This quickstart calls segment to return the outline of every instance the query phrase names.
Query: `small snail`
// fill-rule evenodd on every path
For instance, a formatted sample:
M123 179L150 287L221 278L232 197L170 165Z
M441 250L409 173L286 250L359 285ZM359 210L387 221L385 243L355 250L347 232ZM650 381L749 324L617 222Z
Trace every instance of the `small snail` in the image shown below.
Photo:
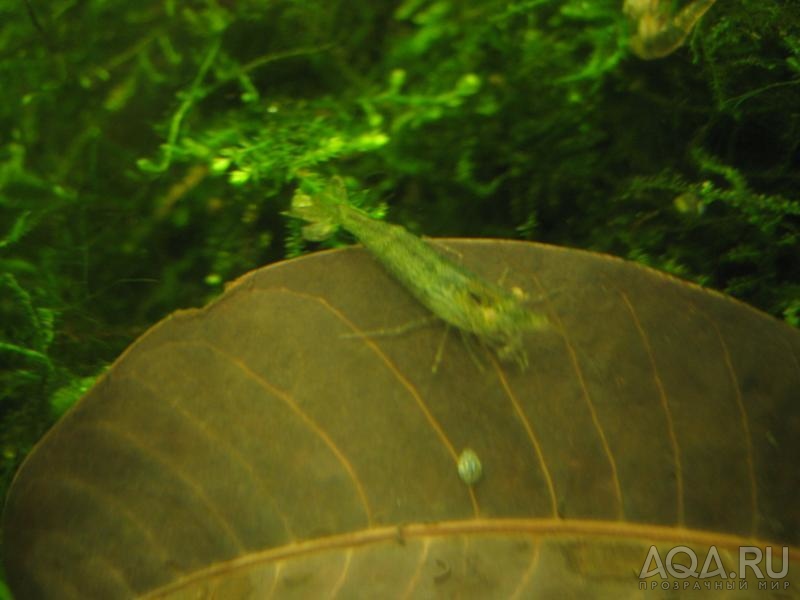
M458 457L457 467L459 476L463 482L469 486L475 485L480 479L482 475L482 464L477 454L470 448L465 448Z

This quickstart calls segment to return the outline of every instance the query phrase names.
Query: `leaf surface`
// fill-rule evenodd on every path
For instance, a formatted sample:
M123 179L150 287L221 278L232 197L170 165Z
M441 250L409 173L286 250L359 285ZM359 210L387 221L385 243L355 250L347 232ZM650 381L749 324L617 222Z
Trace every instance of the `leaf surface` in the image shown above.
M445 327L438 324L392 335L358 335L396 328L423 318L427 313L360 248L320 253L263 268L244 276L206 309L175 312L136 341L97 384L39 443L18 474L6 504L4 530L8 579L19 598L291 598L412 597L529 598L588 594L612 598L640 594L638 575L653 544L663 557L676 544L697 548L700 569L712 543L717 548L726 572L738 567L738 547L776 545L772 571L780 572L780 545L791 545L790 561L797 560L799 539L800 333L736 301L627 262L598 254L518 242L449 239L446 243L473 271L528 291L534 308L548 314L553 329L526 338L529 369L502 364L480 347L449 333L438 373L430 372ZM481 460L484 476L471 488L459 479L456 460L463 449L472 448ZM786 580L797 591L799 564L793 562Z

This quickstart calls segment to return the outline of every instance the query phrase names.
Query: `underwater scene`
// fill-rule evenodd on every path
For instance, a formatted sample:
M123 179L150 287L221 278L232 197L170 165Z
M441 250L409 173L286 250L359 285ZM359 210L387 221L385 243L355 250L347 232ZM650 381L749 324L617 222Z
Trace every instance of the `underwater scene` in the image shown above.
M455 598L800 598L800 58L800 3L777 0L144 0L0 0L0 499L0 600L74 599Z

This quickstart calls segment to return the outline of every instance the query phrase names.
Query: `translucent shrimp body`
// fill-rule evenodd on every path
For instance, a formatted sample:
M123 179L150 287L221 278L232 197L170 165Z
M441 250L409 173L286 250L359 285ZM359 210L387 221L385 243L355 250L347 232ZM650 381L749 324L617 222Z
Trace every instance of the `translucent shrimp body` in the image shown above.
M514 361L523 368L527 366L527 356L523 347L523 335L527 332L548 328L549 322L545 316L531 311L524 304L524 294L518 290L508 290L501 286L487 281L446 257L430 244L402 227L374 219L347 203L343 185L329 185L314 197L298 192L293 199L290 215L309 221L303 232L308 239L319 240L333 233L338 226L352 233L389 272L420 302L439 318L465 332L472 334L495 351L500 359Z

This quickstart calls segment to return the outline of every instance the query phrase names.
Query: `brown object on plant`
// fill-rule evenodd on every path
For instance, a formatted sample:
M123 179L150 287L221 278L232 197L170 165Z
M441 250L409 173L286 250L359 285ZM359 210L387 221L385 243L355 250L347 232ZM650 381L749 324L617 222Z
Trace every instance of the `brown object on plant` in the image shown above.
M630 42L631 50L639 57L647 60L665 57L680 47L696 24L709 8L714 4L715 0L694 0L675 15L671 15L663 0L625 0L622 11L635 23L636 31Z

